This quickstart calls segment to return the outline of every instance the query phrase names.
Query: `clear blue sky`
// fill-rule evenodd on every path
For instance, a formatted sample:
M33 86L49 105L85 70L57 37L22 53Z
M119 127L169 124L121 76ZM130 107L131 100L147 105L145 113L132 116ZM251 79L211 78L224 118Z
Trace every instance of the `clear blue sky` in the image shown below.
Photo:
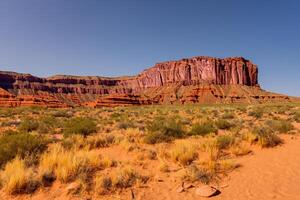
M264 89L296 96L300 96L300 1L294 0L162 0L0 0L0 70L25 72L44 77L56 74L91 75L115 76L122 75L133 75L158 62L194 56L203 55L218 57L237 56L243 56L251 60L259 66L259 81Z

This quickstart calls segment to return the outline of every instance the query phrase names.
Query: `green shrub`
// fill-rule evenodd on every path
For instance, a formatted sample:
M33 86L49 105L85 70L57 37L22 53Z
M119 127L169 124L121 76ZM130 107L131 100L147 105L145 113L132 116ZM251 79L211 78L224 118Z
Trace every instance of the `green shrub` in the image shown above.
M53 112L52 111L51 115L56 118L60 118L58 117L65 118L69 118L73 116L72 112L65 110L58 110Z
M179 138L183 137L184 133L183 125L180 120L176 120L175 118L163 119L165 118L155 118L147 127L148 133L144 138L146 143L152 144L166 141L170 141L175 138Z
M67 121L63 129L63 132L65 136L68 136L73 134L77 134L81 135L86 136L97 131L97 126L96 122L92 119L88 118L84 118L78 117L77 118L73 118Z
M262 117L264 112L263 109L256 109L248 112L248 116L250 116L254 117L258 119Z
M219 136L215 139L217 140L217 145L219 149L226 149L232 145L234 144L235 140L235 138L233 136L229 135L221 135L223 136Z
M222 129L226 130L232 128L234 125L228 121L224 119L220 119L215 122L217 123L215 123L218 129Z
M189 135L202 135L202 136L206 135L210 133L215 133L217 130L215 126L213 121L209 120L205 121L203 121L205 122L193 124L191 129L189 133Z
M0 167L5 165L7 162L15 158L17 155L24 159L25 156L36 155L37 155L45 149L47 144L45 140L39 136L34 136L30 134L26 133L22 133L14 132L11 131L6 133L2 136L0 138Z
M299 112L295 112L293 119L298 123L300 123L300 112L298 111Z
M234 119L235 117L234 113L230 112L225 112L222 116L223 119Z
M30 132L35 131L37 130L39 126L39 122L36 120L31 118L27 118L23 120L22 120L19 126L18 125L18 129L22 132Z
M266 122L266 126L267 125L274 131L278 131L280 133L287 133L289 131L294 129L294 127L291 122L282 120L270 120Z

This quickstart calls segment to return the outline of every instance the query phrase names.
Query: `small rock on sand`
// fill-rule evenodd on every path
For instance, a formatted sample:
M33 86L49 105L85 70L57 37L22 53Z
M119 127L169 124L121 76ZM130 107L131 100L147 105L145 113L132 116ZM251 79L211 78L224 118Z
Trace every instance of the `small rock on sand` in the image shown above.
M197 188L196 188L195 192L197 196L198 195L202 197L211 197L216 195L220 192L215 188L207 185L202 185L204 186L201 186Z

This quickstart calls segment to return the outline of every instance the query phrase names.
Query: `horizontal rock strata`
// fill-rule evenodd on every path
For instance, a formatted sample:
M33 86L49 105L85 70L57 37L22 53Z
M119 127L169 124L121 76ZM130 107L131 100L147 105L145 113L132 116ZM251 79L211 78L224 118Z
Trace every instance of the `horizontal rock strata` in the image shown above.
M192 103L213 103L242 102L275 101L278 99L284 99L288 101L289 97L268 93L260 89L257 80L258 74L258 70L257 66L248 60L240 57L227 58L223 59L208 57L194 57L187 59L159 63L136 76L111 78L107 77L85 76L73 76L59 75L46 78L41 78L33 76L29 74L21 74L13 72L0 72L0 106L4 107L25 106L35 105L49 107L86 106L96 107L107 106L118 106L181 103L179 104Z

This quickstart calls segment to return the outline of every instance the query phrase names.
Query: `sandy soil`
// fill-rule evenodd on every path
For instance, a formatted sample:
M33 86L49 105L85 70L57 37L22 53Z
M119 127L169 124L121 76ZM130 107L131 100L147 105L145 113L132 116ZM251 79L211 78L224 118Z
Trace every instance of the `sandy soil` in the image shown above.
M267 149L255 149L252 155L245 156L237 159L237 162L243 166L231 173L227 179L220 185L221 194L210 199L217 200L296 200L300 199L300 136L283 135L284 144L275 148ZM145 187L132 189L136 199L141 200L181 200L206 199L195 195L195 188L192 188L187 191L179 194L176 189L180 182L176 182L176 178L166 177L166 174L158 174L163 181L152 181ZM131 200L131 190L122 192L120 195L108 196L102 196L86 198L78 198L67 195L66 190L66 185L54 184L50 189L36 192L33 196L23 196L11 197L0 195L0 199L19 199L49 200L56 199L62 200L69 199L104 199L108 200L117 199ZM152 166L148 169L151 170Z

